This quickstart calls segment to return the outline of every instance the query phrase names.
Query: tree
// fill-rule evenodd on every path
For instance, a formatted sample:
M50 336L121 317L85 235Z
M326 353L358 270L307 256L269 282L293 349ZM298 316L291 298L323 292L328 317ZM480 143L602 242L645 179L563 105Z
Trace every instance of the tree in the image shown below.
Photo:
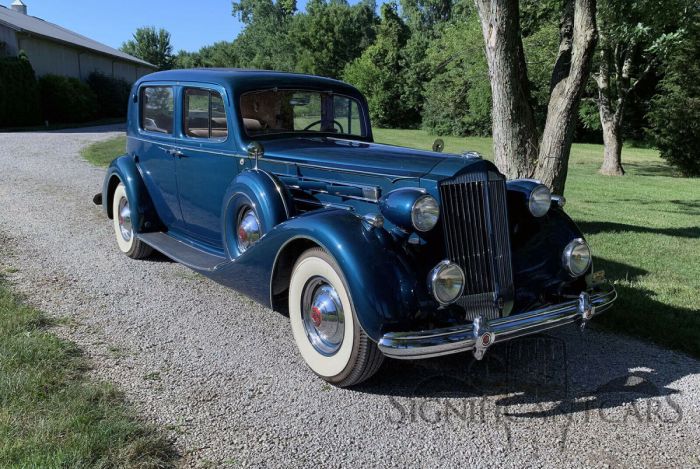
M173 49L171 43L171 35L167 30L163 29L156 31L156 27L143 27L137 29L133 35L133 39L125 42L120 49L124 52L146 61L158 67L159 70L167 70L172 68L174 62Z
M373 0L364 0L355 5L351 5L345 0L310 0L307 4L305 13L296 16L291 25L289 39L296 49L296 71L335 78L339 78L345 66L361 55L364 50L375 41L375 29L378 19L375 14L376 6Z
M670 0L662 2L655 0L622 1L618 0L602 0L598 15L600 33L598 70L594 77L598 90L597 101L601 126L603 131L604 151L603 162L600 170L601 174L618 176L624 174L621 158L622 146L622 128L625 109L633 98L636 90L646 77L650 75L658 65L659 53L668 44L678 39L683 18L688 10L693 8L688 0Z
M408 28L399 16L396 4L389 3L381 5L381 21L378 29L376 42L367 48L361 56L349 64L344 70L343 79L358 87L365 95L367 99L371 116L374 124L381 127L398 127L405 126L407 121L414 120L413 111L401 98L402 90L401 78L402 74L401 51L405 45L410 35Z
M662 157L677 168L686 176L700 176L700 150L698 146L700 139L700 61L700 11L696 10L688 31L663 54L667 58L662 68L665 74L660 86L660 92L652 101L652 107L649 117L651 124L650 134Z
M479 46L481 39L481 28L476 13L464 18L460 18L449 22L443 27L440 36L430 43L425 68L431 69L431 76L424 85L422 123L423 128L435 134L463 136L468 135L491 135L491 95L486 62L483 47Z
M231 68L240 66L240 58L238 53L238 49L233 42L224 41L220 41L211 45L203 47L197 52L180 51L175 58L175 68L182 68L213 67Z
M541 180L556 193L564 193L568 164L581 94L590 73L590 67L597 36L596 19L596 0L565 0L560 25L559 49L551 76L550 95L544 129L540 138L532 105L520 21L519 0L475 0L481 23L492 91L492 107L494 158L498 168L510 178L535 177Z

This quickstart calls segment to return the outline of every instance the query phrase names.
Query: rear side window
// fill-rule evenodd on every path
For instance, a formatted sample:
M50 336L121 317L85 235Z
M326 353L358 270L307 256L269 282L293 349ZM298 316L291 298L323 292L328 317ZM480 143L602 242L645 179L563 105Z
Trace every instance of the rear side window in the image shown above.
M219 93L215 91L195 88L186 88L184 95L184 133L187 137L212 139L219 140L225 140L228 135L226 112L223 99Z
M141 127L143 130L167 134L173 134L174 99L173 88L165 86L151 86L143 87L141 91Z

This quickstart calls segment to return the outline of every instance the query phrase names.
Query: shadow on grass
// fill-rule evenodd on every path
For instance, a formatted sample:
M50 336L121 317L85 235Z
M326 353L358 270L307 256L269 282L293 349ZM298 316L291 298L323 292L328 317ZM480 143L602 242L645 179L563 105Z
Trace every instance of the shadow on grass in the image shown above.
M438 399L431 410L434 414L436 406L444 414L451 409L467 407L472 418L489 405L497 410L490 416L507 425L507 418L536 419L583 413L603 418L615 409L632 406L641 418L657 418L658 414L650 417L635 406L646 405L664 409L669 420L676 421L682 418L683 411L673 397L679 392L670 385L685 376L698 372L698 362L692 358L680 356L664 350L647 351L643 343L595 331L579 332L575 326L565 326L549 333L521 338L491 347L483 361L477 361L468 353L415 361L388 360L376 377L355 389L362 392L387 395L390 400L386 410L388 419L414 422L423 418L419 407L427 399ZM700 356L700 316L696 310L675 307L656 301L651 291L617 284L619 298L614 307L595 319L589 328L629 333ZM602 267L611 278L623 278L633 282L648 273L644 269L598 258L596 267Z
M628 162L624 163L624 167L627 172L636 176L650 176L654 177L658 176L667 177L674 177L681 178L682 176L672 167L664 164L642 163L632 163Z
M626 232L663 235L675 237L692 238L700 238L700 227L659 228L600 221L578 221L577 224L584 234L617 233Z

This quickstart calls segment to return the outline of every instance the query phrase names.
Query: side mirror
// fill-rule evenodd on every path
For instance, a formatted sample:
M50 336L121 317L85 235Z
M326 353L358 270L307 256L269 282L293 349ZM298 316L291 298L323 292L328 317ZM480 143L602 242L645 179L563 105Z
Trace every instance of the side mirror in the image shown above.
M442 152L444 149L444 145L445 147L444 141L439 138L434 141L434 142L432 146L432 150L435 152Z
M247 152L250 157L255 158L255 169L257 169L258 163L258 159L263 157L264 153L264 148L262 144L256 141L252 141L254 142L249 143L247 147Z

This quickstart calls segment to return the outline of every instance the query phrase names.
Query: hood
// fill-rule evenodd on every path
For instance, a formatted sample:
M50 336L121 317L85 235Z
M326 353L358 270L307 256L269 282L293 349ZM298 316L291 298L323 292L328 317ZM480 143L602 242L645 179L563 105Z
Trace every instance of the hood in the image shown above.
M396 146L324 137L299 137L294 138L264 141L265 158L322 166L341 170L360 171L395 178L420 178L427 174L436 166L446 160L452 160L453 164L464 165L468 160L458 155L419 150Z

